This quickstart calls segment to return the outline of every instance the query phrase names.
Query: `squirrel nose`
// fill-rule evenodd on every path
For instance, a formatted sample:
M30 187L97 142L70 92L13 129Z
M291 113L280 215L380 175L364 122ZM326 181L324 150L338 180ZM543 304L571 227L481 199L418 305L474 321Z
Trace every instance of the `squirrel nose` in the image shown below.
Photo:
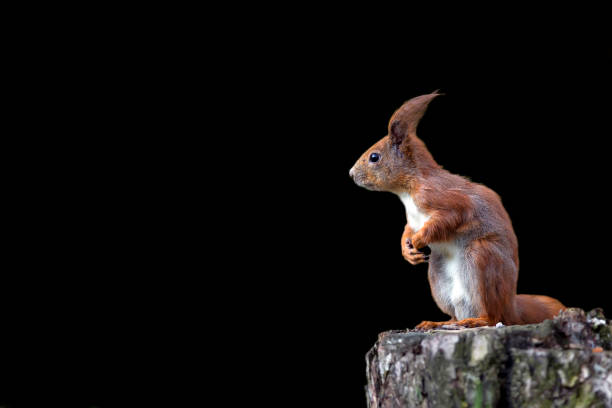
M353 178L354 178L354 168L351 168L349 172L350 177Z

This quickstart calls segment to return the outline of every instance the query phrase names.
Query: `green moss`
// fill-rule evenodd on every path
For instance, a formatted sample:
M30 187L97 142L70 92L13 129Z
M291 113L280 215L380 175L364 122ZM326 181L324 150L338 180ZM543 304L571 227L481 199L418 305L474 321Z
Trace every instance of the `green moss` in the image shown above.
M418 403L420 404L423 400L423 396L421 392L421 387L417 384L415 384L414 387L414 400Z
M483 398L483 387L481 382L477 380L476 383L476 390L474 399L474 403L473 407L476 408L482 408Z
M593 408L604 407L603 401L599 400L592 390L591 386L589 384L585 384L579 388L577 393L571 395L568 407L579 408Z

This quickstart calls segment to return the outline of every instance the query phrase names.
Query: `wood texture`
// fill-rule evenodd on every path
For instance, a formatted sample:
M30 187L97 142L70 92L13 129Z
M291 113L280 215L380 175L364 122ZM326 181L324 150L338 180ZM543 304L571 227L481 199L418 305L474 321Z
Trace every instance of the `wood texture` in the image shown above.
M377 342L366 356L368 384L366 390L369 408L410 407L612 407L612 324L604 317L602 309L595 309L587 313L580 309L567 309L553 319L538 324L453 330L435 330L427 332L409 331L389 331L380 334Z

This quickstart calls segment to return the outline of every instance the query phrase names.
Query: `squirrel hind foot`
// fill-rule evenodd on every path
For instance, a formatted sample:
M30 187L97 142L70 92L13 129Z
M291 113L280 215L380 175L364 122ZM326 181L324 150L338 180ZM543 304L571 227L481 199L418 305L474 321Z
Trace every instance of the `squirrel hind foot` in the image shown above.
M478 317L476 318L467 318L459 321L455 320L446 321L442 322L424 321L417 325L414 329L424 331L434 329L446 329L455 330L463 328L473 328L487 326L493 326L496 324L491 322L488 318L484 317Z

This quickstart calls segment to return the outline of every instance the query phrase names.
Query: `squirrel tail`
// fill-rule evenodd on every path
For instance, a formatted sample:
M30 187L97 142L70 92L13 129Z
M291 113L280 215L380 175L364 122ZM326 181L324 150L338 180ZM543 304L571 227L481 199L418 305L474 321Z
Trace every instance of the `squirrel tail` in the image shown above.
M547 296L537 295L523 295L517 295L515 299L515 309L521 324L539 323L547 319L552 319L561 310L565 309L565 306L555 299Z

